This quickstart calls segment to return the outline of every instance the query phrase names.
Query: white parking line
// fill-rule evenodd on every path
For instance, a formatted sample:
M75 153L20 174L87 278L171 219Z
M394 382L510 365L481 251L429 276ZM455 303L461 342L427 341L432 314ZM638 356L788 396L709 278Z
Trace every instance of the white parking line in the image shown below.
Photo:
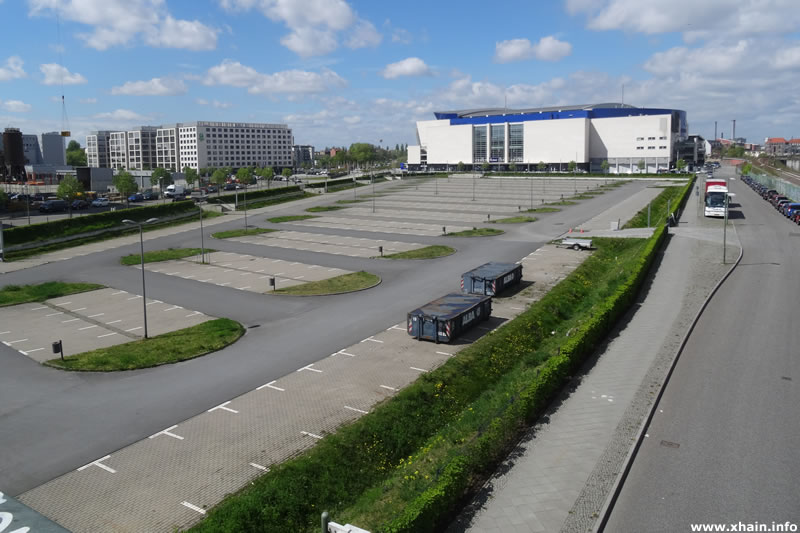
M303 434L309 436L316 439L322 439L323 437L309 432L303 431L300 432Z
M51 313L44 316L48 317L60 315L65 313L62 312L57 312L55 313Z
M140 298L143 296L139 295L136 295L138 296L132 296L134 297L127 298L127 300L131 300Z
M110 295L113 295L126 294L127 292L128 291L121 290L116 292L115 292Z
M78 331L81 331L98 327L97 325L89 325L91 326L81 327L83 328L78 328Z
M96 338L103 338L118 334L115 332L111 332L111 333L100 335Z
M371 336L359 342L362 343L368 341L370 341L378 343L384 343L384 341L375 339Z
M251 286L246 286L242 287L239 287L238 290L245 290L251 288Z
M260 470L267 472L269 472L269 468L266 467L256 463L250 462L249 465Z
M256 390L260 390L264 388L269 388L283 392L286 390L275 386L272 384L276 383L276 380L274 380L270 382L256 388Z
M511 306L510 305L510 309L517 310L523 310L524 308L517 307Z
M316 369L310 367L312 367L314 363L310 364L297 370L297 372L300 372L304 370L308 370L319 373L322 373L323 371Z
M454 355L452 353L437 351L435 353L439 355L452 356Z
M250 275L253 273L249 272L244 272L239 275L241 276Z
M331 355L334 356L339 354L344 355L351 357L356 357L356 355L354 354L349 353L343 350L341 350Z
M21 352L27 355L30 353L31 353L39 351L44 350L44 348L38 348L34 349L28 350L24 352Z
M225 286L230 285L231 282L225 282L223 283L219 283L216 285L221 286Z
M85 307L81 307L83 308L78 308L70 311L75 312L84 310L88 309Z
M151 302L149 302L145 304L146 306L153 305L161 302L153 301Z
M195 275L190 275L186 276L183 276L183 279L190 279L195 277Z
M106 313L97 313L99 314L90 315L86 318L92 318L100 316L102 316Z
M223 402L224 403L210 409L206 412L211 412L220 409L236 414L239 412L235 410L227 407L226 406L232 402L230 401Z
M71 319L62 321L62 323L67 323L76 321L81 320L78 318L73 318L75 319Z
M181 273L179 271L175 271L175 272L166 273L166 275L173 275Z
M209 278L208 279L200 280L197 281L201 282L207 282L212 280L214 278Z
M148 437L148 439L152 439L160 435L166 435L174 438L180 440L184 440L184 437L178 435L170 432L178 425L174 425L168 428L167 428Z
M366 411L349 406L345 405L344 404L344 408L350 410L364 414L368 414L368 411Z
M330 272L332 271L339 270L335 268L331 268L326 271Z
M168 308L162 311L165 312L177 309L182 309L182 307L180 306L175 306Z
M137 327L133 328L125 330L127 332L131 332L137 330L142 329L142 327Z
M197 506L185 501L184 500L181 504L186 507L199 513L205 515L207 511Z
M117 471L101 463L103 461L111 457L111 455L107 455L97 460L78 468L77 471L81 471L91 466L96 466L105 470L111 473L115 473Z
M9 331L2 331L4 332L0 332L0 335L7 334L11 332Z
M265 269L262 269L254 271L257 273L261 273L265 271Z
M233 264L231 263L225 263L227 264L222 264L218 266L225 267L230 266Z
M392 387L384 385L380 385L381 389L382 388L397 392L399 389Z
M118 323L122 321L123 320L113 320L115 321L107 322L106 325L108 325Z
M194 312L190 314L185 316L187 318L198 315L202 314L201 312L197 311Z
M298 279L302 279L306 276L298 276L294 279L300 280Z
M31 311L35 311L39 310L48 309L48 307L46 306L42 306L40 307L32 308ZM67 302L70 303L72 302ZM58 305L57 303L56 305Z
M426 370L421 368L415 367L411 366L413 367L409 367L410 369L421 372L429 372Z
M387 331L391 330L395 330L406 331L406 328L402 327L399 327L395 325L394 325L389 328L387 328Z

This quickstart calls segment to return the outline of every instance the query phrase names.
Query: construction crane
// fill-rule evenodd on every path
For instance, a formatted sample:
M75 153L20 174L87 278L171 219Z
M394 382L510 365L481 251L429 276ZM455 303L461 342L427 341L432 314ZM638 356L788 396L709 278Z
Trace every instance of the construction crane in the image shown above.
M61 104L62 102L62 118L60 135L65 138L71 137L71 134L65 101L64 90L64 85L63 81L64 77L63 56L63 49L60 32L60 17L57 9L56 10L58 43L59 64L60 68Z

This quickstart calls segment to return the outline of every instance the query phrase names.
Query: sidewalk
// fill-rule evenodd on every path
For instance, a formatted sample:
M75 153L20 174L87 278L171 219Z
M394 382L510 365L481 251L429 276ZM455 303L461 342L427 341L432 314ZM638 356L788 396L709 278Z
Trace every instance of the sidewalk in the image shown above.
M705 298L731 265L721 265L718 246L708 244L709 237L721 243L722 228L694 215L697 200L692 194L679 230L673 232L649 287L634 315L614 332L598 356L587 363L571 389L564 392L528 433L448 531L452 533L468 531L485 533L577 531L584 532L591 529L636 433L652 403L652 392L661 383L682 336ZM738 253L736 232L728 232L732 258Z

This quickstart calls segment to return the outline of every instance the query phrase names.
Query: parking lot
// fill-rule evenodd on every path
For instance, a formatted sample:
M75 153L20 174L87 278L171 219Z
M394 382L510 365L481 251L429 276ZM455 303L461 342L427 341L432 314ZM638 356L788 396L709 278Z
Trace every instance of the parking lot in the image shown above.
M314 281L318 281L350 273L346 270L302 263L229 252L214 252L206 256L208 264L201 264L199 255L184 259L145 264L145 269L154 273L179 277L203 283L212 283L223 287L260 293L266 293L273 290L269 283L271 277L275 279L275 288L279 289ZM133 268L141 268L137 265Z
M424 244L410 243L404 242L333 235L292 231L280 231L278 232L254 235L227 239L233 241L264 246L270 246L298 250L366 258L380 256L379 246L383 247L383 254L390 254L412 250L424 247Z
M416 222L349 218L343 217L326 217L316 218L294 222L291 224L303 226L333 228L343 230L351 230L425 236L442 236L442 226L437 224L420 223ZM445 224L448 232L455 232L469 230L473 227Z
M52 353L52 343L61 339L65 356L141 339L144 334L142 296L110 288L105 288L54 299L41 303L32 303L0 308L0 342L39 362L58 357ZM148 299L146 304L148 316L148 335L154 336L199 324L213 318L202 313L160 301Z

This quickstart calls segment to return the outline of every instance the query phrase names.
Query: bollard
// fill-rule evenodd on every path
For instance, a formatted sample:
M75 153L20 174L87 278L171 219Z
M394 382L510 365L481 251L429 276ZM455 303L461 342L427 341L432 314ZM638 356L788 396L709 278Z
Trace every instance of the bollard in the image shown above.
M330 520L328 511L324 511L321 515L321 532L323 533L327 533L328 531L328 525Z

